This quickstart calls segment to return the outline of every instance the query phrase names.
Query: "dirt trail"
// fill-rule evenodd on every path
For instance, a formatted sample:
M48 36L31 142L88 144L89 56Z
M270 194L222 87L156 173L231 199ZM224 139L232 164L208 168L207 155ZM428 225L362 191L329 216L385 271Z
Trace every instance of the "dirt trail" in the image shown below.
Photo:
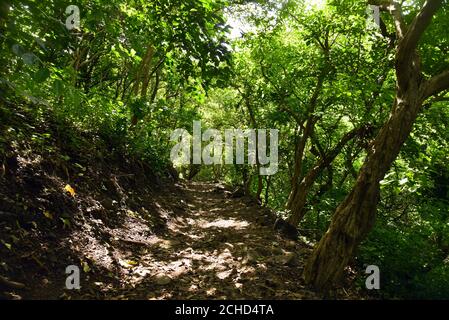
M234 198L220 185L208 183L173 184L173 180L155 175L150 165L112 151L108 147L81 135L75 146L72 141L72 130L58 131L50 118L38 125L30 120L24 136L32 136L29 128L39 128L41 134L56 132L46 143L53 147L46 151L32 139L5 139L11 141L0 181L0 299L254 299L301 299L320 298L313 292L305 289L301 280L302 267L311 249L305 244L284 239L273 230L274 215L248 198ZM81 268L81 290L66 290L66 268L73 265ZM18 116L10 125L17 128L24 120ZM4 125L0 130L5 137L9 127ZM15 287L2 278L22 284ZM343 298L351 298L345 292Z
M304 289L300 279L304 257L310 249L301 244L281 238L272 229L272 216L247 198L233 199L228 196L225 191L214 184L192 183L179 188L177 193L169 193L157 199L156 206L162 208L171 207L172 213L166 212L167 227L157 235L146 236L139 219L132 218L119 229L111 230L112 242L107 255L102 255L100 249L91 250L91 255L100 264L111 260L116 261L115 267L113 274L114 282L100 276L94 272L89 276L89 283L76 298L145 299L304 299L317 298L313 292Z

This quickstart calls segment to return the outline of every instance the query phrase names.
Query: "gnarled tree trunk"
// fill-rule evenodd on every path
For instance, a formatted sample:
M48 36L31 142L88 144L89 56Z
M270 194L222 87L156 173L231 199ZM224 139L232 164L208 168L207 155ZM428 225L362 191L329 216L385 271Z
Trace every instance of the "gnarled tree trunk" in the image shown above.
M303 218L306 212L306 205L307 195L322 171L329 167L347 143L355 137L362 134L366 128L356 128L344 135L336 146L329 152L322 157L309 171L301 181L290 204L291 215L287 221L293 226L296 227Z
M372 146L363 167L360 172L355 186L352 191L338 208L334 214L330 227L315 249L304 270L304 277L307 282L314 285L318 289L325 289L340 279L345 268L353 255L356 248L372 228L375 221L376 209L380 196L380 182L399 153L401 147L411 132L413 124L422 105L422 97L419 90L412 90L406 96L398 97L395 104L395 111L382 129ZM417 89L419 80L413 78L410 83Z
M353 190L340 205L335 212L329 228L327 232L320 241L306 264L303 275L306 282L318 289L327 289L337 282L341 277L349 261L360 243L374 226L377 205L380 197L380 182L398 155L402 146L408 137L424 101L429 97L449 88L449 70L426 81L421 72L421 63L416 49L419 41L425 31L430 24L433 16L442 4L443 0L427 0L423 6L420 12L407 28L403 17L400 3L384 1L381 5L383 10L390 11L395 21L396 32L399 40L396 55L397 90L395 102L389 119L384 125L370 148Z

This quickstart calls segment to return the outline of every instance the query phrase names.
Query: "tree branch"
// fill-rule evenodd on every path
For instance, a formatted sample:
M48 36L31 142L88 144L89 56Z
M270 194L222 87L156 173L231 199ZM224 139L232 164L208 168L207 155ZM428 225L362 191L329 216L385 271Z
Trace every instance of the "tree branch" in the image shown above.
M449 89L449 69L448 69L438 75L435 76L428 80L425 86L424 95L426 99L432 96L438 95L440 93L445 90Z
M410 61L421 37L430 24L434 15L441 6L443 1L444 0L426 0L421 10L413 20L403 38L400 42L398 48L398 52L397 56L398 60L402 63ZM401 7L395 1L397 7Z
M293 111L287 107L283 105L279 105L280 110L281 110L289 114L295 121L299 126L302 126L304 122L305 121L301 119L298 114Z
M406 31L407 27L404 21L403 16L401 4L393 0L369 0L367 4L373 5L379 7L380 11L388 12L392 15L394 22L395 27L397 36L398 39L402 39ZM382 25L381 28L382 30Z

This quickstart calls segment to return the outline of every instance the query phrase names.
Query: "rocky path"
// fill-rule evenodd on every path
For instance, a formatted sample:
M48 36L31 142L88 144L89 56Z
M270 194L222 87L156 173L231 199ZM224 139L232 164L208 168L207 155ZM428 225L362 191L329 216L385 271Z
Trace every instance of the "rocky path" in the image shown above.
M272 217L247 198L231 199L224 190L213 184L193 183L183 187L180 193L163 196L159 202L171 205L176 216L168 218L166 230L157 236L144 237L139 235L139 226L135 223L128 226L129 230L115 230L116 242L121 244L120 252L110 255L118 261L120 267L114 273L120 285L113 285L102 282L95 282L104 296L92 287L84 293L84 298L92 298L93 293L98 298L123 299L305 299L316 298L314 293L305 289L300 280L300 275L304 258L310 249L297 242L285 240L272 231Z

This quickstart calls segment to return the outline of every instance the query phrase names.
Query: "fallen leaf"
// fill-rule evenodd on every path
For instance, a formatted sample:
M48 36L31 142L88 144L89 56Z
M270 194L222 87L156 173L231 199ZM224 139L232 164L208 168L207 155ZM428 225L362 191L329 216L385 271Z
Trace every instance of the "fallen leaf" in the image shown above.
M83 271L86 273L88 273L91 269L89 265L85 262L82 262Z
M138 262L130 260L125 260L119 259L119 263L122 267L127 268L131 268L136 265L138 264Z
M68 184L67 184L64 189L66 192L71 193L69 194L73 197L75 197L76 193L74 189Z
M45 217L51 220L53 219L53 216L49 211L45 210L44 209L43 213Z

